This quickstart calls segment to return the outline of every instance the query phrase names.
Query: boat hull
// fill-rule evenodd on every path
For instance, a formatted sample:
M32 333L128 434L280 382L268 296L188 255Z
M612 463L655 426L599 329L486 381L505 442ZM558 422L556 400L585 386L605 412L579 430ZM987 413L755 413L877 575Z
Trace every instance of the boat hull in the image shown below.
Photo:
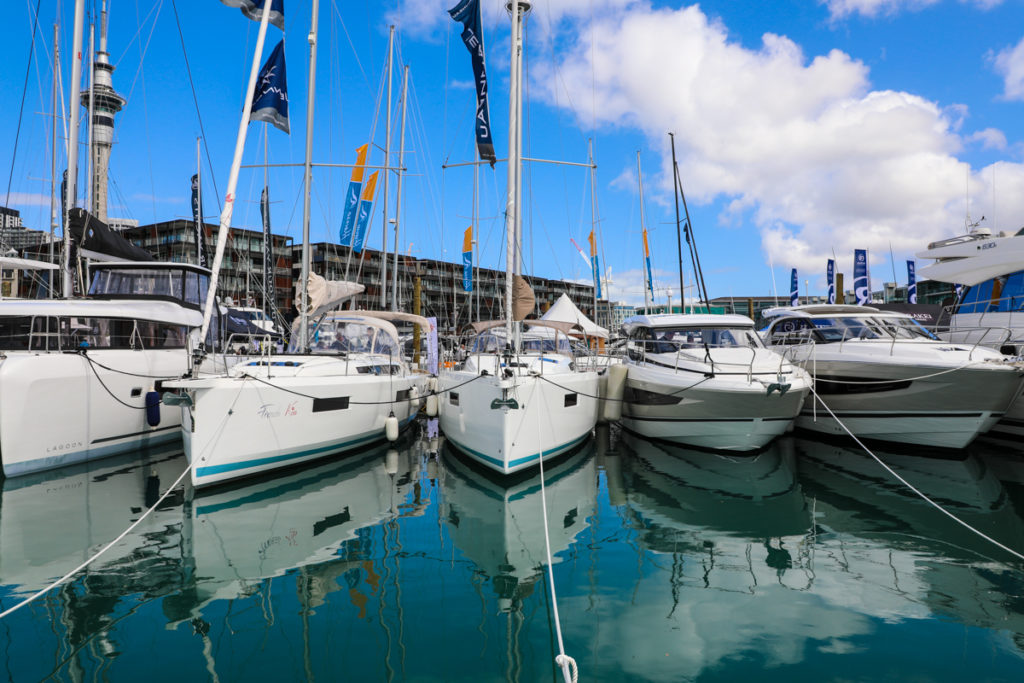
M629 364L621 423L628 430L645 437L710 449L732 451L748 451L760 449L777 437L790 429L810 389L803 375L790 374L785 381L790 385L784 394L774 389L770 394L767 386L756 380L748 382L745 375L722 375L710 378L695 374ZM767 376L768 385L777 377Z
M547 377L536 375L518 375L504 379L489 375L481 376L472 372L454 371L439 376L439 425L447 440L469 458L498 473L506 475L525 470L564 453L583 443L591 434L598 415L598 376L596 372L560 373Z
M343 383L333 376L284 376L265 379L246 376L212 378L179 385L189 395L192 405L183 406L185 447L191 466L193 484L197 487L208 486L363 448L384 440L386 419L392 411L401 428L408 426L417 415L419 401L400 398L414 388L422 395L426 382L426 376L411 374L394 376L376 375L345 376Z

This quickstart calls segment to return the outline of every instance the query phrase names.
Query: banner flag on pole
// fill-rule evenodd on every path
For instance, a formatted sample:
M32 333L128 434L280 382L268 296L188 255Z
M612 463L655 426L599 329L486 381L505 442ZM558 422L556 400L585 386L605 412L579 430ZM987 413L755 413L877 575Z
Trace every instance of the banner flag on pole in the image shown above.
M827 264L827 303L830 305L834 305L836 301L835 276L835 263L834 259L828 259Z
M282 39L273 50L261 69L255 89L251 108L250 121L262 121L269 122L284 133L289 134L287 84L286 79L285 56Z
M648 242L648 236L645 228L643 231L643 240L646 269L647 286L652 297L654 296L653 279L651 265Z
M261 20L265 0L220 0L223 4L230 7L239 8L245 16L258 22ZM270 0L271 4L270 13L268 17L268 22L284 32L284 17L283 0Z
M273 254L273 240L271 234L269 204L269 187L263 187L260 204L263 226L263 267L265 296L264 297L264 311L272 320L276 301L275 270L276 264Z
M570 240L582 258L589 268L592 266L591 261L584 250L577 244L573 238L570 238Z
M907 302L911 304L917 304L917 292L915 268L915 263L912 259L907 261L908 277L908 289Z
M790 305L794 307L799 305L799 287L797 269L793 268L791 271Z
M855 249L854 276L854 289L857 305L865 305L871 302L871 291L867 260L867 251L862 249Z
M600 275L600 268L595 235L593 230L589 234L590 252L590 256L595 286L596 296L598 299L602 298Z
M209 268L209 257L206 243L202 217L202 206L201 191L198 174L194 174L191 179L191 196L192 204L194 237L197 254L197 264L205 268Z
M352 247L355 224L358 214L360 193L362 189L362 184L368 147L367 143L357 149L357 160L352 172L345 203L345 208L339 235L339 243L346 246Z
M372 210L376 184L379 171L374 171L369 178L362 193L355 231L353 247L352 248L355 253L360 253L363 247L370 215Z
M472 267L472 226L468 226L464 234L463 249L462 253L463 259L463 288L465 292L473 292Z
M485 54L481 29L481 16L479 0L462 0L448 12L454 20L463 24L464 29L461 36L470 54L476 84L477 104L475 120L475 127L477 146L479 157L494 166L496 159L491 132L489 117L488 92L485 65Z

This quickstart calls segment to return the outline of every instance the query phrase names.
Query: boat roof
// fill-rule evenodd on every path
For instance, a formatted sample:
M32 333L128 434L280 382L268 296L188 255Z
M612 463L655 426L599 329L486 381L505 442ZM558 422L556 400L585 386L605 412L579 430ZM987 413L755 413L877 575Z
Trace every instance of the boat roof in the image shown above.
M753 327L754 321L746 316L735 314L671 314L649 314L630 317L622 323L622 329L628 334L631 330L642 327L659 328L702 327Z
M800 317L828 316L841 315L869 315L881 314L890 315L895 313L891 311L885 311L871 306L840 304L810 304L793 307L777 307L763 310L761 314L764 318L775 318L783 316Z
M60 316L135 319L161 321L198 327L202 321L202 312L171 301L155 299L99 299L77 298L75 299L4 299L0 304L0 317L43 316Z
M104 262L95 262L90 265L90 271L115 269L126 270L188 270L209 276L211 273L210 269L195 264L180 262L146 261L108 261Z

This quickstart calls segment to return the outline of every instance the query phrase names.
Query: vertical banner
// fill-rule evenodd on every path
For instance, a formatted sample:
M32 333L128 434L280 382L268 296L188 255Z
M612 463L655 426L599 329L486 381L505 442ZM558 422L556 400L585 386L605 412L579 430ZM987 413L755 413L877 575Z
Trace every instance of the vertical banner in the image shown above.
M857 305L865 305L871 302L871 293L870 282L867 259L867 251L863 249L855 249L854 276L854 289Z
M193 226L194 238L197 256L197 264L205 268L210 267L202 216L202 201L200 183L198 174L194 174L191 179L191 192L193 220Z
M362 188L368 145L367 143L357 149L357 157L356 164L352 171L351 178L345 202L345 208L339 236L339 243L352 248L354 243L353 239L359 208L360 195Z
M827 303L830 305L834 305L836 301L835 274L835 263L834 259L827 259Z
M590 255L590 259L594 280L596 296L599 300L602 298L601 284L600 279L600 268L595 235L593 230L589 233Z
M907 302L911 304L917 304L917 291L916 282L915 263L912 259L907 261L908 279L908 287Z
M793 268L791 271L790 303L791 306L795 307L799 305L799 287L797 269Z
M263 264L264 286L264 311L269 318L273 319L276 306L276 297L275 274L276 262L273 255L273 241L270 226L269 199L269 187L263 187L260 204L263 227Z
M488 88L485 67L483 38L481 30L481 17L479 0L462 0L448 12L454 20L463 24L464 29L461 36L471 56L472 66L475 78L477 101L475 124L477 147L480 159L488 161L493 168L496 160L492 138L487 97Z
M465 292L473 292L472 265L472 225L465 230L464 237L462 254L463 260L463 288Z
M654 295L653 280L650 257L647 232L645 228L643 231L643 240L645 261L646 271L647 287L653 300Z
M352 248L355 253L360 253L362 249L365 239L370 215L372 211L374 197L377 178L379 172L377 170L371 174L363 190L353 238L353 243Z

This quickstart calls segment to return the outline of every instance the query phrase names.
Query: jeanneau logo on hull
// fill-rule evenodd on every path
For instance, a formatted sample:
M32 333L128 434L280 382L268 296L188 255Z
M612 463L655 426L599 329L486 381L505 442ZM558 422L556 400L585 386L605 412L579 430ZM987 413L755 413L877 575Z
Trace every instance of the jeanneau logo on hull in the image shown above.
M57 453L76 448L80 448L83 447L83 442L79 441L73 441L71 442L61 443L47 447L46 452L49 453Z

